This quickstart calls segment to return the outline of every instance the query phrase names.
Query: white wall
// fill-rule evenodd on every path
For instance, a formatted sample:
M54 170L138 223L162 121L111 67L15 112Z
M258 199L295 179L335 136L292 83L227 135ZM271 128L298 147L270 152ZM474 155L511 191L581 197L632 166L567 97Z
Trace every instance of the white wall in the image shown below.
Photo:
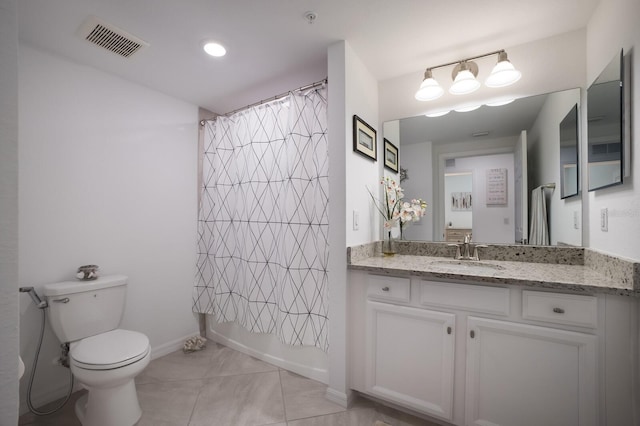
M582 245L582 228L578 220L578 228L574 227L574 214L581 215L582 204L580 195L561 200L560 155L560 139L559 126L561 121L576 103L580 104L579 89L553 93L549 95L528 135L528 141L535 143L529 145L529 192L534 188L547 183L556 183L555 191L546 190L549 202L547 206L549 218L550 245L562 243L578 246Z
M12 426L17 424L19 403L18 395L19 314L18 291L18 128L18 42L16 4L16 0L0 0L0 222L0 425Z
M404 240L412 240L433 241L434 197L433 184L432 145L431 141L419 143L400 146L400 165L408 170L408 179L402 183L405 193L405 199L420 198L427 202L427 209L425 214L420 221L410 224L404 231Z
M514 226L515 220L514 211L515 207L514 196L514 162L513 153L456 158L455 169L447 169L447 171L472 171L473 175L473 227L473 241L492 243L513 243L515 236ZM486 170L494 168L507 168L507 206L486 205Z
M121 327L143 332L149 337L154 356L180 347L184 338L198 332L197 321L191 311L191 291L195 269L197 194L197 107L93 69L66 61L21 44L19 61L20 131L19 191L20 285L41 288L43 284L74 278L77 267L84 264L98 264L103 274L121 273L130 276L126 307ZM67 386L67 370L51 365L51 360L58 355L57 340L47 328L34 395L35 404L60 395ZM30 367L32 363L40 322L39 314L27 296L20 299L21 317L21 354ZM27 376L22 381L23 401Z
M627 257L636 260L640 260L640 241L637 237L640 233L640 172L637 167L640 163L639 135L640 119L640 65L638 48L640 48L640 27L637 20L640 15L640 3L636 0L609 0L600 2L588 23L586 41L587 63L587 86L592 83L613 57L623 48L627 54L633 48L632 76L632 111L631 124L633 138L631 153L632 176L619 186L599 190L585 194L583 201L589 212L584 224L588 227L588 237L585 244L592 248L613 254ZM600 211L607 207L609 217L608 232L600 231ZM585 136L582 140L582 152L586 152L587 141ZM581 119L586 123L586 114L584 110ZM586 158L581 162L585 171Z
M374 195L378 194L381 186L378 181L383 174L384 155L383 150L383 136L382 127L378 127L378 83L347 42L346 46L345 65L345 103L346 129L343 152L346 157L346 215L347 219L346 240L347 246L362 244L380 239L381 234L380 215L373 207L371 197L367 191L368 187ZM352 119L353 115L357 115L377 131L377 162L365 157L353 151ZM360 218L359 229L354 231L352 224L353 210L358 210Z
M378 186L381 161L373 162L352 152L352 116L356 114L375 128L378 115L377 83L347 42L341 41L330 46L328 50L329 101L328 114L329 119L330 197L330 218L329 299L329 385L326 397L343 405L347 404L350 394L347 376L348 335L346 326L347 316L347 275L345 250L347 246L369 242L378 239L378 218L372 214L370 196L365 188ZM360 210L359 231L353 231L352 209Z

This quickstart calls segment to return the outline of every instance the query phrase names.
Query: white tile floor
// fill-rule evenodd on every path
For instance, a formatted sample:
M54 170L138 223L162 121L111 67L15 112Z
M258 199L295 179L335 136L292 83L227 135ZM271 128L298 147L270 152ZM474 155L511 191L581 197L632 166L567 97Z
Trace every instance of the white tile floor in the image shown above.
M137 426L265 426L371 426L379 422L395 426L437 426L432 423L363 399L358 399L348 411L324 398L326 386L212 342L208 342L206 350L188 354L178 351L152 361L136 380L139 399L143 414ZM20 418L20 425L39 425L76 426L80 425L74 414L74 403L83 392L77 392L62 410L49 416L42 417L26 414Z

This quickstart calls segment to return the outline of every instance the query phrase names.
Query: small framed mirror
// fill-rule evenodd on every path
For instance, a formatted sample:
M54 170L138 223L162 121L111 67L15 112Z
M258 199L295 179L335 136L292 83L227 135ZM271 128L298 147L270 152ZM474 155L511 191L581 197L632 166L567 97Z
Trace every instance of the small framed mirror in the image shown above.
M588 89L587 94L588 122L587 126L588 132L588 171L588 190L592 191L622 183L624 174L623 141L623 51L621 51L602 72Z
M563 199L578 195L579 191L578 187L579 173L578 150L579 149L578 134L578 107L576 103L560 123L559 127L560 137L560 169L561 191L561 199Z

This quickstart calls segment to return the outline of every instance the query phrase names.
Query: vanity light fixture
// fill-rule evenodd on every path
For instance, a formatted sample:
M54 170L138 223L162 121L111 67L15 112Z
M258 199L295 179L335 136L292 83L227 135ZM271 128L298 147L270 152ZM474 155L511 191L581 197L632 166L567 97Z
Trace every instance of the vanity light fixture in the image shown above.
M478 73L478 65L472 60L498 54L498 62L494 67L491 73L485 81L485 85L489 87L503 87L514 83L521 78L521 73L508 61L506 50L499 50L458 61L427 68L424 74L424 79L418 90L415 94L415 98L420 101L428 101L438 99L444 92L444 90L433 77L432 71L437 68L455 65L452 74L453 83L449 90L450 94L459 95L471 93L480 88L481 84L477 79Z
M220 44L216 42L210 41L208 41L203 44L203 48L206 53L212 56L217 57L221 57L225 55L226 51L225 47Z
M449 89L449 93L456 95L468 94L477 90L482 85L476 78L478 71L478 67L476 63L471 61L463 61L454 68L452 75L454 82Z
M512 84L518 81L521 77L521 72L515 69L515 68L508 59L505 51L499 51L498 62L494 67L491 73L485 81L485 85L489 87L504 87Z
M434 78L433 78L431 69L427 69L424 74L424 79L415 95L415 98L420 101L427 101L434 100L442 96L444 92L444 90Z
M431 113L425 114L426 117L433 118L444 116L450 112L450 110L445 110L443 111L439 111Z
M468 112L473 111L478 109L483 105L472 105L468 106L463 106L455 109L456 112Z
M509 104L515 101L515 99L511 98L512 99L499 100L491 102L486 103L487 106L495 107L502 106Z

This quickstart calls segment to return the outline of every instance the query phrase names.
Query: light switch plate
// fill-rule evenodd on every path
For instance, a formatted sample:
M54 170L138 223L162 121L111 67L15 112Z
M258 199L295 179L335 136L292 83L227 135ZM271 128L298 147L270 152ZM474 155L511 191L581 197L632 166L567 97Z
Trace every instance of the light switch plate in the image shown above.
M359 230L359 211L357 210L353 210L353 230L355 231Z
M600 219L601 231L606 232L608 232L608 209L606 208L602 208L600 214Z

